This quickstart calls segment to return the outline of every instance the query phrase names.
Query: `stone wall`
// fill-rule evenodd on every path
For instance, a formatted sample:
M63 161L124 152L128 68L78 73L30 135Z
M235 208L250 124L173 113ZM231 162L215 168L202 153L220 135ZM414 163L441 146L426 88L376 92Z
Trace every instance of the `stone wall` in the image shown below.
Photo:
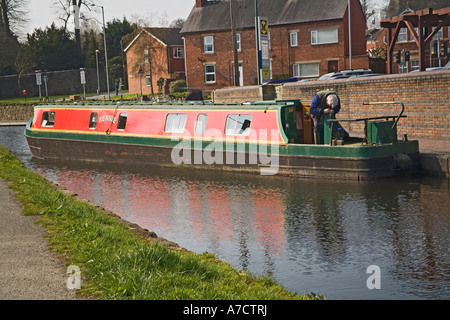
M34 105L0 105L0 123L5 122L26 122L33 117L33 111Z
M436 71L416 72L405 74L386 75L361 78L321 81L313 81L289 83L274 86L276 91L275 98L279 100L294 99L301 99L304 104L309 104L315 93L321 90L328 89L336 91L340 95L342 108L337 118L346 119L352 119L390 115L398 115L401 109L399 104L364 105L363 102L375 102L398 101L404 102L406 118L401 118L398 124L398 136L407 135L413 137L444 139L450 139L450 69ZM214 91L214 102L235 102L263 100L262 90L256 86L252 87L220 89ZM353 132L363 133L363 124L348 123L343 126Z

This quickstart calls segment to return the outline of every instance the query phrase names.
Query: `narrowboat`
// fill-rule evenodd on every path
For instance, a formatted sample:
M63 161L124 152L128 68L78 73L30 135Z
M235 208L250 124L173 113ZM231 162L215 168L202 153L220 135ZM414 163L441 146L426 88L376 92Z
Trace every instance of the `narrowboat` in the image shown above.
M308 113L308 105L298 100L226 104L200 103L170 103L154 104L146 102L79 102L72 104L39 104L34 107L34 117L26 124L25 135L33 157L37 159L94 162L102 162L116 165L185 167L196 169L225 170L233 172L254 173L265 175L280 175L368 180L393 176L406 171L416 172L421 164L417 140L397 139L397 123L402 116L404 105L399 115L364 119L338 119L334 116L325 115L322 135L324 144L315 144L313 140L312 123ZM363 121L365 129L364 137L350 137L345 130L345 124L351 121Z

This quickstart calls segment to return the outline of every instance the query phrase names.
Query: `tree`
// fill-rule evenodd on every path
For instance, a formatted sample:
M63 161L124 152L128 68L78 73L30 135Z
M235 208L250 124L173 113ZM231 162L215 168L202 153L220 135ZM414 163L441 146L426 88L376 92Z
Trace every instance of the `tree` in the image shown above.
M0 75L7 75L15 73L14 62L18 52L20 44L15 36L2 31L0 31Z
M80 68L84 65L84 60L80 49L75 42L71 39L69 34L62 28L57 28L54 23L52 25L44 30L40 29L36 29L28 38L27 44L23 50L28 50L30 54L34 57L35 67L39 69L52 71L59 70L64 70Z
M26 13L24 9L26 4L26 0L0 0L0 32L4 32L9 36L13 36L23 24L26 20Z
M59 20L63 21L64 29L67 33L67 26L70 19L73 16L75 24L75 40L78 46L81 47L81 32L80 25L79 21L88 19L87 15L83 12L81 10L83 6L90 11L92 6L98 6L94 0L54 0L53 5L57 7L56 12Z
M95 30L90 29L92 30L86 30L83 34L83 40L82 47L83 53L85 57L85 67L88 68L95 68L96 66L96 52L99 48L98 42L97 40L97 36L94 31Z
M122 56L122 46L121 42L123 37L133 32L133 28L124 16L122 21L115 19L110 22L107 22L106 30L106 34L108 55L111 57Z

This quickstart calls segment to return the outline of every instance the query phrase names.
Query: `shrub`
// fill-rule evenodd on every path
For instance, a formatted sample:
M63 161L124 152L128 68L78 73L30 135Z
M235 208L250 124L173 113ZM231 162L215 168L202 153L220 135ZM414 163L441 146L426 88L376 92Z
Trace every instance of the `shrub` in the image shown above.
M185 91L186 85L186 81L184 80L178 80L171 83L169 88L169 92L172 94L179 92L181 92Z

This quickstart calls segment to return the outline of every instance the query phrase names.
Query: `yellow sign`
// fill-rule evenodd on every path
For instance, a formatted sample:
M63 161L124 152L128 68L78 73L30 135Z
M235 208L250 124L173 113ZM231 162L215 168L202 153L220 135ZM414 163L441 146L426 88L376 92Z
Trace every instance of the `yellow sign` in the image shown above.
M261 20L260 22L261 34L266 35L268 31L267 21L265 20Z
M263 68L263 77L268 79L269 77L270 79L270 69L268 68Z

